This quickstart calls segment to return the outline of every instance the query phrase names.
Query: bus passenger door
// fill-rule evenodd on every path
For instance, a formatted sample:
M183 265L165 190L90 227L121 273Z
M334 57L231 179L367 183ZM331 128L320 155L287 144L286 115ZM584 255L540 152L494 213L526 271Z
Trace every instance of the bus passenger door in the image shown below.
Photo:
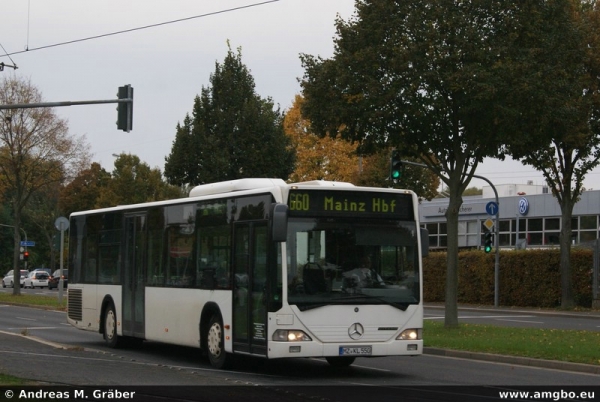
M145 338L144 318L145 310L144 306L145 300L144 293L145 289L144 274L144 262L146 238L146 226L147 222L146 215L125 216L125 240L124 254L122 257L123 271L122 300L122 321L123 335L141 338Z
M234 239L234 268L233 311L233 347L234 351L263 355L267 354L266 342L267 330L267 314L266 295L268 270L267 266L268 246L267 228L266 223L239 223L234 226L235 230Z

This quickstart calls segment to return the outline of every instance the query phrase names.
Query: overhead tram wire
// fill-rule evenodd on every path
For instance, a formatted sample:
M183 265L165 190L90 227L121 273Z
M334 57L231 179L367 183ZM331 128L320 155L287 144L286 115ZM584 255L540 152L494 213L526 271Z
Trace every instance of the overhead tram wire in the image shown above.
M245 5L208 13L198 15L164 22L118 31L69 41L59 43L55 44L42 46L34 48L28 48L24 50L5 54L9 57L13 55L60 46L96 39L142 30L186 21L226 13L240 10L264 5L281 1L282 0L268 0L262 2Z

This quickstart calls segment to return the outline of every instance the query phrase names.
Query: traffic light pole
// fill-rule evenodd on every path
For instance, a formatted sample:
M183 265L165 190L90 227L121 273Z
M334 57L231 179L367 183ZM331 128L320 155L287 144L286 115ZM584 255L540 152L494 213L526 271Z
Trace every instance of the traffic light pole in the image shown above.
M118 107L118 119L117 124L119 129L127 132L131 131L132 121L133 97L133 89L129 84L118 88L118 99L112 100L100 100L78 101L49 102L37 103L14 104L0 105L0 110L33 108L56 107L71 106L97 104L117 103L120 105L124 105L126 107ZM125 120L124 123L120 120Z
M498 210L495 216L495 228L494 232L495 254L494 287L494 306L497 307L499 306L499 200L498 193L496 188L491 181L486 178L482 176L476 175L471 176L485 181L492 187L495 195L496 204L498 205ZM420 163L402 160L402 163L426 168L430 168L427 165Z

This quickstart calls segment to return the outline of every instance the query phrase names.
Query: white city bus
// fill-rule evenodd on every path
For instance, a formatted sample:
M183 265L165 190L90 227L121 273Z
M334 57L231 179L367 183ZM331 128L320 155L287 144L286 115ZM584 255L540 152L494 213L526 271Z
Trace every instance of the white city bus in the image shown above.
M187 198L115 207L74 213L70 216L68 322L77 328L100 332L111 347L144 340L202 348L215 368L230 366L232 355L252 355L266 358L323 357L332 365L348 366L358 357L423 354L422 256L428 246L421 247L422 231L419 227L416 195L412 191L359 187L348 183L319 181L289 184L279 179L242 179L194 187Z

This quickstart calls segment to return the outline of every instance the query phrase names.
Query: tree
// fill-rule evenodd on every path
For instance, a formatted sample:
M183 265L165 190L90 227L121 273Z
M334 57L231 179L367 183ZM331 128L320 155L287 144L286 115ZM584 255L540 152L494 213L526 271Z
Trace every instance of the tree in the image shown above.
M99 163L95 162L88 168L83 170L70 182L60 191L60 208L66 216L70 215L72 212L89 210L93 209L100 208L100 203L101 195L108 192L108 184L111 179L111 175ZM117 205L116 196L112 195L114 199L113 205Z
M511 79L514 87L519 89L506 99L504 110L510 115L505 119L509 124L508 129L516 137L508 143L508 148L513 157L541 172L560 206L562 224L560 241L561 257L561 308L572 308L575 304L572 287L570 260L573 209L581 194L585 175L600 164L600 51L600 3L596 1L578 0L551 0L543 2L534 2L523 8L518 16L522 22L518 26L520 31L512 48L511 56L517 66Z
M148 164L140 161L139 157L129 154L121 153L116 159L114 163L115 167L111 175L111 179L108 183L108 193L116 195L116 199L112 198L108 199L101 196L98 201L99 207L108 207L117 205L141 203L177 198L184 196L178 187L170 185L162 180L162 173L158 168L151 169Z
M346 181L360 186L383 187L391 187L395 184L389 181L391 149L384 149L370 155L358 155L358 143L342 139L340 135L334 138L328 136L322 137L310 132L310 122L301 115L301 108L304 100L302 96L296 95L292 108L285 114L284 125L285 133L289 136L296 151L296 169L290 176L289 181L294 182L312 180L323 180ZM434 174L421 168L406 166L402 181L395 186L413 190L421 197L431 199L437 192L439 180Z
M19 271L19 248L22 213L32 195L39 190L74 176L89 157L88 147L85 143L85 137L76 137L69 135L66 121L59 119L50 108L21 108L17 109L0 109L0 182L9 195L14 215L14 239L13 270ZM0 105L12 104L41 103L42 95L29 81L13 77L0 80ZM13 290L14 294L20 294L20 289L17 285Z
M424 164L442 180L449 190L449 206L446 213L448 236L445 327L458 326L457 292L458 288L458 215L462 202L462 195L475 173L477 167L485 157L502 157L504 140L495 122L498 115L497 98L508 91L505 82L496 73L498 66L509 62L503 59L507 38L503 30L511 14L504 1L492 0L431 0L417 1L365 0L356 3L356 15L347 21L336 19L337 36L334 40L334 56L330 60L301 54L305 73L301 84L306 102L301 112L311 121L312 128L317 134L335 136L339 134L344 138L361 142L362 149L369 150L396 147L404 157L412 157Z
M242 62L240 48L235 55L230 48L222 65L216 62L215 71L210 77L211 86L202 89L201 94L195 98L192 116L186 115L183 125L177 124L176 135L171 152L166 158L165 174L170 184L181 185L189 184L193 185L249 177L278 177L286 179L293 169L294 161L294 152L288 139L284 134L282 125L283 117L270 98L262 99L256 94L254 80L246 66Z
M292 145L296 152L296 164L295 169L291 174L288 181L295 182L314 180L324 180L352 182L356 178L359 168L358 157L356 153L358 144L354 144L339 137L334 138L317 136L309 131L309 122L304 119L300 110L303 100L300 95L296 95L292 108L287 111L284 120L284 131L291 140Z

